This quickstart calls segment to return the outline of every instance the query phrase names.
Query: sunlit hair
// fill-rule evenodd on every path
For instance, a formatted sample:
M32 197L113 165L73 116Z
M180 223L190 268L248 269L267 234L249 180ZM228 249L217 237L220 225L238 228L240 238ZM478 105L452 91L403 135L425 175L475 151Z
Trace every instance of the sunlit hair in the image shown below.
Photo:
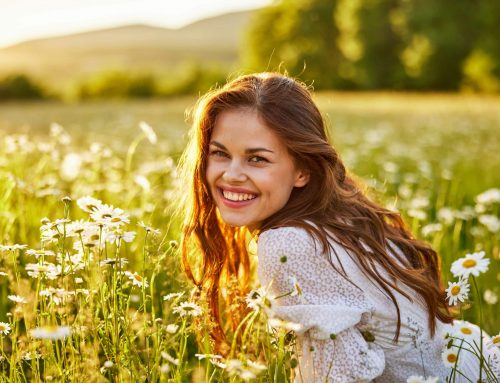
M406 284L422 298L428 308L428 324L432 335L435 331L436 318L447 323L451 322L441 281L439 260L435 251L423 241L415 239L405 225L399 214L382 207L368 199L361 191L356 181L350 177L336 151L329 142L323 119L306 86L284 75L271 73L240 76L219 89L212 90L199 100L194 110L191 140L181 161L185 184L183 239L181 244L183 265L188 276L207 296L211 315L215 323L211 335L218 349L226 340L220 316L221 290L233 278L239 280L242 294L247 291L250 277L250 265L244 228L230 227L220 220L206 180L207 159L209 143L218 115L225 111L241 108L250 108L258 113L263 122L281 139L293 157L297 166L309 173L310 179L305 187L294 189L286 206L262 222L259 232L285 226L302 227L321 242L324 252L330 248L329 241L336 241L351 252L366 275L378 283L392 300L398 313L396 339L400 336L400 311L393 290L410 299L414 299L398 286L399 281ZM201 260L198 276L194 274L188 260L193 241ZM343 269L338 270L332 261L332 267L344 275ZM388 253L391 246L395 251ZM385 272L380 273L380 265Z

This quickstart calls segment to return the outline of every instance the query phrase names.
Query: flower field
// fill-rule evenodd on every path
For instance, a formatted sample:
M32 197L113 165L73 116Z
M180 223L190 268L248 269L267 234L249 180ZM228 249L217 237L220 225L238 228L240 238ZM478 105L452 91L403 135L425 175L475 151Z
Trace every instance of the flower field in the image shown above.
M215 354L204 332L208 326L205 301L197 296L183 274L178 252L179 217L174 214L177 194L183 189L176 177L176 162L186 141L187 127L183 114L196 100L187 98L168 101L68 105L52 104L0 104L0 382L289 382L289 370L296 364L293 332L297 325L267 318L270 303L256 281L242 305L250 306L243 325L230 334L236 339L226 357ZM331 127L331 138L348 168L366 185L367 192L383 205L400 211L416 236L429 241L441 256L448 303L457 308L458 318L478 324L490 335L498 334L500 282L500 98L448 95L330 94L318 94L317 101ZM443 362L449 365L451 377L457 352L452 346L443 352ZM485 373L484 381L495 381L491 373ZM479 346L498 347L498 342Z

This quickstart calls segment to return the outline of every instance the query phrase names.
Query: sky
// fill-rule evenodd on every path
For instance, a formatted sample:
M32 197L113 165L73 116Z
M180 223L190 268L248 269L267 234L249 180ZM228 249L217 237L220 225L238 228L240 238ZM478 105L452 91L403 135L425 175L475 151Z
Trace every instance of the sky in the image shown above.
M270 4L273 0L101 0L0 0L0 48L31 39L61 35L130 24L146 24L154 26L173 28L178 28L200 19L225 13L241 10L257 8Z

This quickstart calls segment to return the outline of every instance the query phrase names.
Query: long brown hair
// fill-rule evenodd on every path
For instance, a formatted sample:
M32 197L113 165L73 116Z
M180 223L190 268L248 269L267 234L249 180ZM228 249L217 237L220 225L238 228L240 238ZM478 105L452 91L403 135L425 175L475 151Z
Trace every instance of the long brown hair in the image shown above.
M192 136L181 162L185 183L185 199L182 207L185 217L181 247L183 265L188 276L207 296L210 314L216 324L210 331L218 351L226 339L220 316L220 290L231 278L239 280L242 295L247 291L250 275L250 264L246 241L245 229L227 226L219 217L205 177L209 141L218 116L223 111L245 107L254 109L266 124L283 141L299 167L306 170L310 177L307 186L293 190L288 202L282 209L266 219L259 229L260 233L275 227L294 226L303 228L320 240L324 251L328 250L330 241L335 241L354 254L359 265L369 278L377 282L393 301L398 314L397 330L395 336L397 341L401 324L399 307L393 291L397 291L407 298L413 299L398 286L396 281L404 283L421 296L428 308L428 324L432 335L435 331L437 318L444 322L451 322L441 281L439 259L436 253L428 244L413 237L398 213L385 209L363 195L358 184L347 172L336 151L329 142L323 119L306 86L284 75L273 73L261 73L238 77L221 88L210 91L199 100L194 110ZM189 262L191 239L195 240L195 249L202 255L199 276L195 277ZM382 266L388 276L382 275L375 266ZM388 247L396 247L399 251L389 251Z

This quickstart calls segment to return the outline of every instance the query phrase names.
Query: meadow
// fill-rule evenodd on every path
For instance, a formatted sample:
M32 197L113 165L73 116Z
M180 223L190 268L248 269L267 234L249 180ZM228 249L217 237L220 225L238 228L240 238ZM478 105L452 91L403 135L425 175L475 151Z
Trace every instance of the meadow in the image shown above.
M227 357L214 354L206 334L205 305L183 275L178 252L179 218L173 214L177 193L183 189L176 177L176 163L186 142L188 129L185 111L194 105L194 97L134 102L101 102L79 104L43 103L0 103L0 382L238 382L242 381L289 382L290 369L296 364L292 324L267 322L265 295L257 289L241 303L251 307L244 324L231 334L235 340ZM319 93L315 98L331 129L331 138L348 168L366 188L367 194L387 207L399 210L416 236L430 242L441 257L444 283L455 280L450 270L453 261L481 250L490 261L488 271L477 278L477 286L460 306L459 317L477 323L492 336L498 333L500 259L500 96L439 94L347 93ZM252 287L259 288L256 277Z

